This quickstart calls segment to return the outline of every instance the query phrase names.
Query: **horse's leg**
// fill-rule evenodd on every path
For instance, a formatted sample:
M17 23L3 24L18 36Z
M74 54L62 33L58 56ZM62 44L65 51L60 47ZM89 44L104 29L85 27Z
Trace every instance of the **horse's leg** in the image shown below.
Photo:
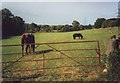
M35 52L35 45L33 45L33 52Z
M26 53L28 56L28 48L30 47L27 43L26 48Z
M32 38L32 42L31 47L33 52L35 52L35 38L33 34Z
M24 45L22 45L22 57L24 54Z
M73 36L73 39L75 39L75 36Z
M32 51L35 52L35 45L33 45L35 44L31 45Z
M31 45L29 45L29 52L31 55Z
M22 57L24 54L24 40L25 39L21 38L21 42L22 46L21 44L22 48Z
M79 38L80 39L81 39L80 35Z
M83 36L81 36L81 39L83 39Z
M83 39L83 35L81 35L81 39Z
M34 53L35 51L35 38L33 34L33 40L32 44L33 42L32 47Z

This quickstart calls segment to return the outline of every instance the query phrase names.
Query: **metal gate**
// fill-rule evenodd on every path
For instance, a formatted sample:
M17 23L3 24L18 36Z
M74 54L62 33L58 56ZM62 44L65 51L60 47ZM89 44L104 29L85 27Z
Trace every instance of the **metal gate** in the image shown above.
M26 79L39 77L46 76L51 76L51 74L46 74L46 70L55 69L63 69L67 68L68 69L74 67L89 66L95 67L100 65L100 48L99 41L73 41L69 42L60 42L44 43L35 43L36 47L36 49L40 46L45 45L52 49L51 53L52 52L56 52L59 53L63 56L65 57L48 58L47 59L45 55L47 54L43 51L42 54L42 59L32 60L33 59L29 60L22 60L20 59L25 57L26 56L22 56L18 59L13 61L3 61L0 63L5 64L10 64L14 65L14 63L25 62L23 63L30 62L42 62L42 67L40 68L23 70L23 69L18 70L14 70L10 71L6 70L12 65L8 65L3 68L2 69L3 72L1 73L10 72L14 73L19 72L26 72L39 71L42 73L38 73L34 75L22 76L3 76L3 78L8 79ZM72 47L73 44L77 44L79 43L95 43L96 47L95 45L95 48L79 48L69 49L71 48L67 49L58 49L55 47L51 45L62 45L60 44L64 45L67 44L67 45L71 44ZM64 59L69 59L71 61L75 63L75 64L67 66L61 66L51 67L47 67L45 66L47 62L45 61L53 61L62 60ZM74 57L68 56L70 55L64 52L68 52L73 51L73 52L78 51L87 51L90 50L94 50L97 54L97 56L86 56ZM97 59L97 62L99 63L95 64L91 64L87 65L85 63L85 65L80 62L77 59L79 58L92 58ZM21 46L21 44L2 44L4 45L0 45L0 47L5 47L12 46L16 47L17 46ZM20 52L16 53L12 52L14 53L7 53L9 54L3 53L3 55L21 54L23 53ZM66 73L56 73L56 75L62 75L66 74ZM67 72L67 73L68 74L71 75L69 74L73 75L75 73L71 72Z

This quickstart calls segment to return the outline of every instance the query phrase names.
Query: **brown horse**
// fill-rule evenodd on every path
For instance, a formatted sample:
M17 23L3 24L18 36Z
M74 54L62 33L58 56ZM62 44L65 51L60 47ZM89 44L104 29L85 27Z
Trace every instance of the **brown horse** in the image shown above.
M24 46L26 43L26 54L28 55L30 53L31 55L31 49L34 53L35 49L35 43L34 45L35 41L35 38L33 34L29 33L24 33L22 36L21 40L22 48L22 55L24 55ZM29 49L29 53L28 53L28 49Z

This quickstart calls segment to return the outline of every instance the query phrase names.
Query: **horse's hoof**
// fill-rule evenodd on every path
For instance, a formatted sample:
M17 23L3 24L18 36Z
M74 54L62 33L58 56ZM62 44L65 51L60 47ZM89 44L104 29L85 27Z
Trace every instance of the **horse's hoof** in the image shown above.
M24 54L21 55L24 56Z

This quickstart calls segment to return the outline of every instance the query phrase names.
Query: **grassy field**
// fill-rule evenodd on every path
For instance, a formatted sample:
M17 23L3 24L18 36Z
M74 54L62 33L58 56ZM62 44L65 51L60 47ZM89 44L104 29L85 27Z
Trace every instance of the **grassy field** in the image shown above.
M49 60L51 61L45 60L44 63L45 64L44 67L47 68L52 67L78 65L77 61L78 62L85 65L92 64L96 65L98 63L98 59L96 58L75 58L74 60L70 59L75 57L86 56L97 56L97 54L95 50L91 50L85 51L84 50L80 51L62 51L65 55L62 54L58 52L54 52L54 49L51 48L46 45L40 45L37 49L36 47L36 51L34 54L25 56L23 57L20 55L15 54L9 55L3 55L2 58L3 61L17 61L15 62L7 63L8 64L3 64L3 69L6 71L16 71L21 69L23 70L32 69L36 69L43 68L43 61L41 62L22 62L23 59L24 60L36 60L43 59L43 51L47 53L44 53L44 58L48 59L49 58L64 58L66 59L53 60ZM96 29L87 30L70 32L62 32L56 33L58 32L52 33L35 33L35 39L36 43L62 42L75 41L82 41L93 40L97 40L100 42L101 54L101 60L103 64L104 62L104 55L106 48L107 42L110 38L110 36L115 35L119 34L118 33L117 27L113 27L115 28ZM43 70L35 71L26 71L22 73L20 72L14 72L16 73L10 72L5 72L3 76L9 76L7 77L13 76L15 77L20 76L24 76L40 74L51 74L51 75L46 77L46 76L29 79L25 79L28 80L38 80L36 81L43 80L47 81L54 80L58 81L61 80L76 80L91 81L98 80L99 74L100 72L98 67L86 66L78 66L80 67L62 68L52 69L41 71ZM57 49L58 50L77 49L80 48L96 48L96 44L94 43L78 43L76 44L62 44L50 45L53 47ZM20 36L15 36L7 39L2 40L2 43L5 44L20 44L21 42L20 38L22 37ZM21 52L21 48L20 46L18 47L3 47L2 49L2 53L5 54L11 53L14 52ZM80 39L73 40L72 35L75 33L79 33L79 32L83 34L84 38L85 39L79 40ZM60 75L58 74L64 73L64 75ZM67 57L66 55L67 55L71 58L67 58ZM71 73L72 71L72 75L66 73ZM22 61L21 62L17 62L18 61ZM5 78L4 80L6 80Z

